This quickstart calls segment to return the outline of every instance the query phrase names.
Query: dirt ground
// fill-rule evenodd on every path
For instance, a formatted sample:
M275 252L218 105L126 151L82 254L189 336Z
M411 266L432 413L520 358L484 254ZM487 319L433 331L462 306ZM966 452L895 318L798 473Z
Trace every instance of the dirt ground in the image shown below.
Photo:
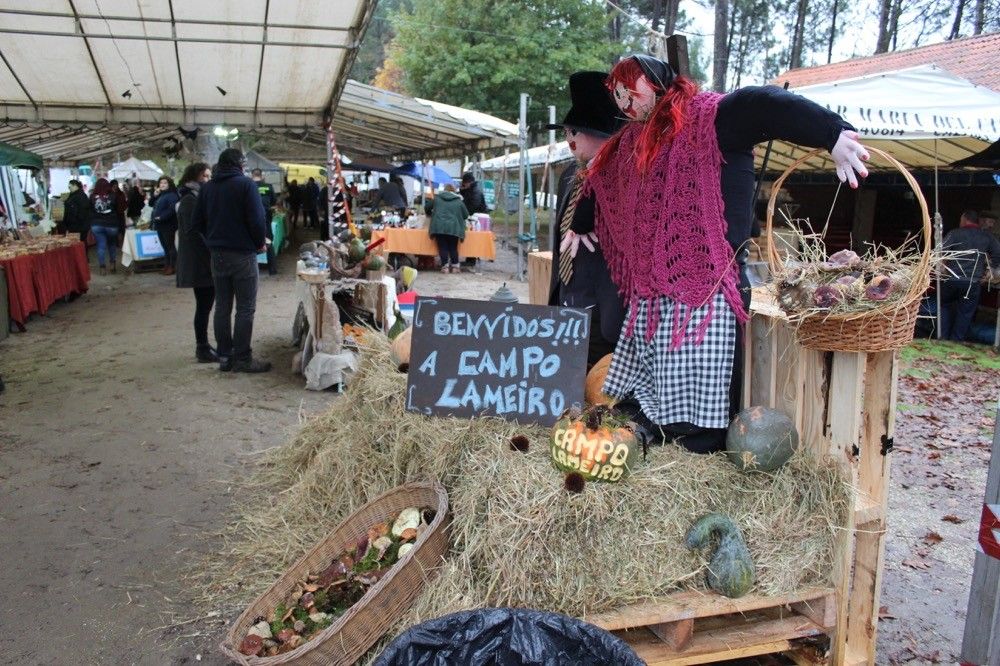
M0 372L8 387L0 397L0 590L0 664L166 664L225 663L215 647L230 617L193 607L181 574L215 543L206 537L223 527L236 486L260 452L285 442L304 418L324 410L337 395L303 390L303 378L291 374L290 328L294 309L292 256L286 253L278 278L262 277L255 326L255 353L275 363L275 371L257 376L219 373L214 366L194 364L190 321L194 303L189 291L175 289L172 279L156 274L94 276L89 294L29 322L28 331L0 343ZM908 355L901 382L883 604L878 663L952 662L960 647L977 523L992 438L992 410L1000 388L997 357L990 354L965 357L962 348ZM482 274L456 276L422 273L415 287L421 293L486 299L504 280L526 302L527 284L512 281L513 254L505 254L498 263L485 265ZM941 399L944 384L952 388L950 403Z

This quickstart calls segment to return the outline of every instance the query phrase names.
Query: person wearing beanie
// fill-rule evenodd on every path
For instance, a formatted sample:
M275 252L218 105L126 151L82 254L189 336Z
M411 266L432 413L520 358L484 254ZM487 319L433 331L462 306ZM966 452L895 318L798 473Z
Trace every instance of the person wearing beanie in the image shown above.
M269 371L272 364L253 358L251 344L258 283L257 254L264 251L266 238L265 227L266 214L257 185L243 173L244 157L239 150L231 148L223 151L210 181L202 185L196 204L194 222L197 229L201 231L211 255L211 267L216 296L214 326L220 370L225 371L256 373ZM232 319L235 303L235 325Z
M460 193L466 206L470 214L481 213L488 213L489 210L485 201L485 197L474 176L471 172L467 172L462 175L460 189Z

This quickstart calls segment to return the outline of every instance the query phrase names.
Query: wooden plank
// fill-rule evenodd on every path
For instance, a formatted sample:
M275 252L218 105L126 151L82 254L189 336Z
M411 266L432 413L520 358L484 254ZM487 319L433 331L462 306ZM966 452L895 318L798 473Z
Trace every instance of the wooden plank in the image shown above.
M961 662L972 664L993 664L1000 661L1000 589L1000 560L988 554L979 546L976 552L961 655ZM984 509L994 514L1000 502L1000 408L998 404L991 459L986 486Z
M652 602L631 605L603 613L583 616L581 619L610 631L674 622L681 620L742 613L820 599L835 593L833 588L803 588L787 595L769 596L752 594L736 599L730 599L717 594L697 591L679 592Z
M552 265L552 251L540 251L528 253L527 268L529 287L529 303L536 305L548 305Z
M859 445L860 439L864 375L866 358L863 354L835 352L832 360L826 430L830 441L830 454L845 467L849 481L854 482L854 449ZM832 663L841 665L845 661L847 650L848 609L851 590L851 578L855 548L852 536L855 527L854 512L849 512L848 519L838 550L834 578L838 599L838 614L832 653Z
M831 628L835 627L837 619L837 611L836 596L831 594L823 598L795 603L790 605L792 610L808 618L819 626L826 628Z
M649 666L689 664L700 664L780 652L790 649L794 639L824 634L824 630L808 619L797 615L784 615L778 610L770 609L733 617L727 622L714 627L703 631L697 627L688 646L682 650L672 648L644 629L620 632L616 634L627 642Z
M694 618L670 623L651 625L646 628L666 644L676 650L682 650L687 647L692 638L694 630Z
M760 405L771 407L775 400L775 383L776 339L774 333L774 328L777 324L776 320L762 316L755 316L750 321L751 355L754 361L750 370L750 379L749 406L756 406Z
M775 340L774 348L776 361L775 366L775 383L773 408L788 415L799 430L802 414L803 370L801 362L801 352L805 349L797 343L794 330L789 324L782 322L775 326L772 334Z
M893 435L895 406L896 366L895 352L881 352L867 355L864 382L864 407L857 465L858 498L865 500L872 515L856 516L853 576L848 604L846 638L848 652L864 657L867 663L874 664L877 626L885 546L885 518L887 503L887 487L890 456L883 454L883 448Z
M832 360L832 354L816 350L800 348L800 362L802 369L801 419L796 425L799 429L800 439L807 452L821 458L829 452L830 444L826 426L829 403L828 396L829 381L828 360Z

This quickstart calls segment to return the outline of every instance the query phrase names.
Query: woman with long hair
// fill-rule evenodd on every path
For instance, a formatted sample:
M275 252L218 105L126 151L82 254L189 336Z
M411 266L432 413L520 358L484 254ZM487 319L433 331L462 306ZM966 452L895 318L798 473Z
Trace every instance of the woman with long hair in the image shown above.
M139 179L137 178L132 181L127 194L127 204L126 215L129 226L136 226L141 216L142 211L146 203L146 195L141 186Z
M90 229L96 239L98 261L101 275L105 275L107 271L107 259L110 259L111 272L116 272L116 253L119 221L116 206L116 197L110 182L105 178L99 178L95 184L90 196Z
M868 175L862 161L868 157L851 126L836 114L801 97L775 87L748 87L724 95L699 91L695 83L675 73L667 63L645 55L634 55L615 65L606 85L629 122L601 148L590 168L585 186L596 197L596 232L613 279L629 308L602 392L631 405L632 415L652 429L652 435L674 439L696 453L722 449L727 426L739 401L741 350L737 328L748 319L749 283L743 271L752 222L752 194L754 187L753 146L773 138L829 150L841 180L857 186L856 174ZM572 229L579 235L589 229Z
M166 176L159 178L157 189L158 193L151 219L164 251L165 259L164 275L174 275L177 256L176 237L178 226L176 214L176 205L179 200L176 187L173 180Z
M178 189L179 201L177 206L178 246L176 265L176 278L177 288L192 288L195 300L194 329L196 341L196 360L200 363L218 362L218 355L208 342L208 327L210 314L215 300L215 292L211 269L211 257L201 232L196 227L194 216L201 185L211 179L211 170L208 164L196 161L186 168L180 180L182 186Z

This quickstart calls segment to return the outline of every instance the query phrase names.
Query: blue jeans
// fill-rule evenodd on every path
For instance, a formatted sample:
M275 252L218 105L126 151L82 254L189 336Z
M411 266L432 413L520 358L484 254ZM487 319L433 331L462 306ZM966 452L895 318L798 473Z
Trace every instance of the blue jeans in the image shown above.
M257 253L215 249L211 249L211 265L215 291L214 331L219 357L232 358L236 361L249 361L251 357L251 343L258 282ZM235 301L235 326L231 319Z
M942 339L960 342L965 341L976 314L980 300L981 286L979 280L955 279L949 279L941 281L941 308L940 317L942 332Z
M113 267L116 260L117 240L119 233L118 227L110 227L94 225L91 230L96 240L98 262L101 267L106 267L106 256L110 253L110 261Z

